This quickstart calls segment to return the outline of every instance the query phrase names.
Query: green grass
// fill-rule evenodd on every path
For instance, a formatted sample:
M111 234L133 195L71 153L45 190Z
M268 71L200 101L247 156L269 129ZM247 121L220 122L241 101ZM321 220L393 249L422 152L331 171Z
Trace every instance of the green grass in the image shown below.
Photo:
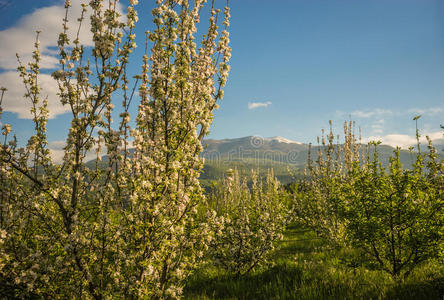
M335 249L316 236L313 232L291 225L286 231L284 239L280 242L272 256L272 263L245 276L239 277L229 274L209 264L204 265L189 278L184 290L184 299L444 299L444 267L435 262L430 262L421 266L406 279L398 282L383 272L362 267L355 263L358 253L347 249Z

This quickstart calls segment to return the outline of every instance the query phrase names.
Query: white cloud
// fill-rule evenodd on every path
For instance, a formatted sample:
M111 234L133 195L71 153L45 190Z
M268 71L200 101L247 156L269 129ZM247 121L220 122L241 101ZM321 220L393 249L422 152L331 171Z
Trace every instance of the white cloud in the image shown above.
M378 109L371 110L361 111L363 110L358 110L351 112L351 116L354 117L360 118L364 118L379 117L385 115L391 115L394 113L390 110L386 109L382 109L376 108Z
M266 107L272 104L272 102L271 101L267 101L265 102L249 102L248 105L248 109L252 110L253 109L261 107Z
M26 90L21 78L19 76L18 72L8 71L9 72L0 73L0 85L9 89L5 92L2 105L5 111L17 113L19 118L28 119L33 117L30 112L31 104L30 100L24 97ZM64 106L60 103L57 94L58 90L58 86L55 80L50 75L44 74L40 74L38 79L41 89L41 101L48 97L48 106L50 114L50 119L69 110L69 105Z
M435 116L439 114L444 114L444 107L430 107L428 108L418 108L402 109L394 111L394 110L378 108L366 110L356 110L352 112L336 111L336 114L341 117L347 116L351 115L352 118L359 118L363 119L374 118L380 118L390 116L406 116L410 115L412 118L416 115Z
M363 139L363 142L366 143L370 141L381 141L382 144L389 145L393 147L399 146L400 147L406 149L411 146L415 146L417 142L415 136L402 134L390 134L386 135L372 136ZM426 136L429 136L432 141L443 139L443 131L438 131L436 132L430 132L425 134L421 134L420 141L423 146L427 144Z
M382 134L383 132L385 121L384 119L378 119L378 120L374 122L371 126L372 130L374 134Z
M352 119L357 120L357 123L365 128L363 132L367 132L367 134L371 135L370 139L378 139L389 145L398 145L403 147L407 147L415 144L416 140L414 136L410 136L401 134L389 134L393 132L394 124L398 124L400 122L411 121L415 115L423 115L427 119L426 127L422 121L420 127L423 132L433 132L436 128L436 124L440 124L440 118L444 112L444 107L434 106L436 107L415 108L387 109L379 108L364 110L356 110L352 112L336 111L336 116L339 118L345 118L350 115ZM410 123L409 128L414 129L414 123ZM421 141L426 143L425 138Z
M408 113L416 115L422 115L431 116L444 113L444 107L433 107L429 108L416 108L410 109L409 108Z
M17 72L13 71L17 68L18 64L16 57L16 51L20 56L21 62L25 67L32 59L32 53L34 50L34 43L36 36L36 30L42 31L39 36L42 58L40 67L44 70L53 69L57 67L58 63L57 53L59 52L53 48L57 46L58 35L62 30L62 20L65 16L64 0L58 5L40 8L29 14L22 16L16 25L0 32L0 68L7 72L0 73L0 87L4 87L8 89L3 101L2 106L5 111L17 113L19 118L31 118L29 100L24 99L25 89L21 79L19 77ZM69 110L68 107L61 105L57 97L58 87L56 82L48 74L39 74L39 81L42 91L41 95L43 99L48 97L49 103L50 119ZM75 38L78 28L78 24L77 20L81 15L81 4L87 0L82 1L77 0L72 2L72 6L68 12L68 36L71 41ZM90 31L90 15L87 11L79 35L79 40L85 46L93 46L92 35ZM119 4L118 11L123 13L123 6Z
M42 56L41 68L45 69L50 68L55 68L59 60L53 55L57 52L49 48L57 46L58 35L62 30L62 20L66 14L62 0L60 5L45 7L36 10L32 13L24 16L18 21L16 25L0 32L0 64L0 68L9 70L17 68L16 52L20 55L22 62L25 64L31 60L37 30L41 31L39 38ZM78 29L78 23L76 20L81 16L81 5L82 1L77 0L72 2L72 6L69 11L68 16L69 21L68 24L68 35L72 41ZM79 40L86 46L92 46L93 44L89 23L89 15L86 15L80 31Z

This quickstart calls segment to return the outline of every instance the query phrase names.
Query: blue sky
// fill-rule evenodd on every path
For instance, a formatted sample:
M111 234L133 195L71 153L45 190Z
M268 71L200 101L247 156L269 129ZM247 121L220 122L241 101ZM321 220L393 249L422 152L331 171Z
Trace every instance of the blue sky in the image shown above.
M220 109L216 112L210 138L232 138L250 135L281 136L303 142L312 142L331 118L334 122L337 132L341 134L342 122L351 115L362 128L364 138L379 139L388 144L406 146L412 143L414 132L413 116L421 113L420 125L423 131L436 139L442 137L439 125L444 123L444 1L430 0L231 0L232 19L230 31L232 54L230 77ZM12 81L14 63L13 50L23 52L24 58L32 41L32 24L47 31L48 38L59 31L62 17L62 0L26 0L14 1L0 0L0 38L9 39L10 43L0 43L0 85L18 85ZM4 105L3 123L11 123L19 138L24 138L32 132L32 124L23 112L26 107L18 92L11 91L10 96ZM63 140L69 124L69 114L63 114L63 109L54 104L55 118L49 122L49 139L54 142ZM150 25L150 10L155 0L139 0L140 34ZM141 49L135 53L132 71L138 72ZM140 46L144 43L142 39L137 41Z

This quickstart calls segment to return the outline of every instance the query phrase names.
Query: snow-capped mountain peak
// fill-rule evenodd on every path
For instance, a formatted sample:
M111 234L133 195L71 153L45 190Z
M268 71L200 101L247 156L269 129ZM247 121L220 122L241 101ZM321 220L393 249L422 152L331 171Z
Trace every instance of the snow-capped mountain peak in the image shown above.
M265 138L265 140L270 141L275 141L280 143L295 144L303 144L300 142L295 141L288 139L287 139L283 137L277 136L273 136L275 137Z

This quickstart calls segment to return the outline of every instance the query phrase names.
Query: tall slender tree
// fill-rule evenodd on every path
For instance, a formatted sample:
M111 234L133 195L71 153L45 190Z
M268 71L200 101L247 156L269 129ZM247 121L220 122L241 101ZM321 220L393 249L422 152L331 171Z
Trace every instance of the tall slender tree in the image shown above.
M184 278L193 268L211 236L207 225L197 223L196 207L203 197L198 178L203 161L199 156L202 139L208 132L217 103L223 96L223 89L228 77L230 52L228 28L230 15L228 6L221 13L213 1L210 6L209 29L200 41L196 37L200 14L207 1L159 0L152 12L155 30L146 33L146 47L141 72L131 90L127 71L135 44L135 28L138 18L136 8L138 0L131 0L124 19L119 13L117 0L93 0L83 6L77 30L86 22L85 15L89 11L94 44L91 50L81 44L78 36L68 37L68 13L71 3L67 0L63 29L58 39L60 68L52 74L59 85L59 101L70 108L72 118L64 149L63 163L57 164L52 161L46 136L48 115L47 100L42 98L38 80L39 76L40 55L38 34L32 63L26 67L20 63L19 71L27 90L25 97L30 100L35 132L25 147L19 147L15 138L10 137L11 126L3 125L4 140L0 154L0 224L0 273L2 289L22 297L33 295L55 298L80 298L137 297L154 298L179 297ZM130 107L134 101L137 88L141 97L134 129L130 125ZM123 100L119 120L113 121L114 104L118 96ZM93 151L97 152L95 167L86 164L86 156ZM102 151L108 159L100 163ZM131 142L136 149L130 155ZM8 95L2 89L2 98Z

